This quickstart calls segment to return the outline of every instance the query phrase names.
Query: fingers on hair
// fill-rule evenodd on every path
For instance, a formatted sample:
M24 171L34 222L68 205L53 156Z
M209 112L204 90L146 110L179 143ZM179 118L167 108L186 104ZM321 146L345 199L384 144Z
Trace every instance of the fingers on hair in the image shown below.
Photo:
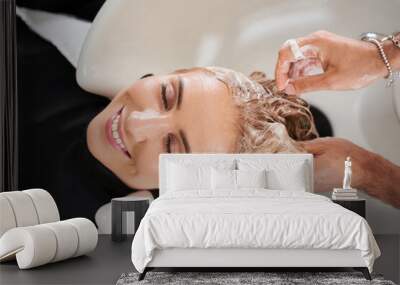
M245 101L240 103L242 127L241 131L242 135L242 139L239 143L239 152L305 152L301 146L297 145L297 141L309 140L318 137L313 118L308 105L305 101L297 96L284 93L279 91L274 80L269 80L263 72L253 72L250 76L251 79L256 81L273 95Z
M275 80L268 79L264 73L260 72L253 72L250 76L251 79L255 80L265 88L265 89L270 90L273 95L265 98L265 104L270 106L265 106L274 120L285 124L289 134L293 139L302 141L312 139L319 136L315 127L314 119L307 102L297 96L287 94L278 90Z

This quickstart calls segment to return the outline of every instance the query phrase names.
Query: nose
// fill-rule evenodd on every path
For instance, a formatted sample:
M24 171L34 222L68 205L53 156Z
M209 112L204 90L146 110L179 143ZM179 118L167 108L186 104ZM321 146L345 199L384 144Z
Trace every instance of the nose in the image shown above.
M147 109L143 111L133 111L128 114L126 121L126 129L129 135L134 141L136 143L144 142L144 141L158 138L167 133L170 126L170 116L166 114L162 114L152 109Z

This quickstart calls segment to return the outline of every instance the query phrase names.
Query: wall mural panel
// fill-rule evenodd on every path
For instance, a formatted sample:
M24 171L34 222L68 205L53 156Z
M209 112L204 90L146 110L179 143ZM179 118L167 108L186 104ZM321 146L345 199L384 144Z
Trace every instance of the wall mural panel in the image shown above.
M376 79L364 74L363 81L349 80L342 86L334 86L336 91L305 92L300 97L292 80L329 71L323 49L317 45L302 43L302 37L322 29L332 32L312 35L323 39L327 37L333 42L346 42L346 48L337 47L337 59L350 54L359 47L370 47L384 74L386 70L373 43L356 41L362 32L373 31L391 33L400 28L396 12L400 9L399 1L386 1L384 6L376 1L274 1L228 1L212 1L208 4L196 1L91 1L62 5L47 1L20 1L18 11L18 82L20 143L19 147L20 163L19 184L22 189L36 187L47 189L54 196L63 218L82 216L93 219L97 210L113 198L150 191L154 197L158 195L158 156L162 153L288 153L311 152L315 158L315 192L330 196L333 189L342 186L344 162L350 156L352 167L352 185L367 202L367 219L376 233L400 233L400 192L393 186L400 176L400 123L398 111L392 101L400 96L399 89L385 88L383 79L366 86ZM278 53L285 40L298 39L287 44L288 64L280 66L285 76L275 79ZM355 22L353 18L360 6L369 7ZM347 79L356 75L348 70ZM318 90L328 88L320 83Z

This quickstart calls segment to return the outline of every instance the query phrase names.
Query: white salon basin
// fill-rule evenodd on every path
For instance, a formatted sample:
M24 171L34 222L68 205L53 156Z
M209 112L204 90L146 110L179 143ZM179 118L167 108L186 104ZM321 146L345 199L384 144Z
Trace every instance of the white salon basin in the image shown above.
M186 0L108 0L95 20L82 50L77 71L77 80L82 87L90 92L107 95L112 95L130 84L145 73L163 73L170 72L177 68L207 65L219 65L232 68L247 73L256 70L262 70L273 76L278 49L285 40L302 36L317 30L324 29L346 36L357 38L362 32L371 31L389 33L400 29L399 13L400 9L400 0L387 0L383 1L369 0L338 0L334 1L320 0L246 0ZM366 148L378 153L400 165L400 122L396 116L391 93L395 92L400 97L399 87L392 89L385 88L382 80L364 90L347 92L321 92L304 95L305 99L322 110L328 117L332 124L335 136L344 137ZM400 211L390 207L378 201L370 199L368 209L369 220L375 230L381 233L395 231L400 232L399 224L394 221L400 218ZM394 220L385 224L380 222L381 215L388 217L387 221ZM400 100L397 100L397 110L400 110Z
M370 87L361 93L354 105L354 109L357 116L359 126L362 135L369 148L389 159L399 165L400 165L400 121L396 113L399 109L400 104L396 106L395 102L397 96L397 104L399 100L399 88L385 88L384 82L380 82Z

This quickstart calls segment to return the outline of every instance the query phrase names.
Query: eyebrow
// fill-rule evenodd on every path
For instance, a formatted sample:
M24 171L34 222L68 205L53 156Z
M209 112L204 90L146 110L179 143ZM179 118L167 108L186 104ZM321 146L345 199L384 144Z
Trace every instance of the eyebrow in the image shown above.
M183 130L180 130L179 133L184 146L185 152L186 153L191 153L191 149L186 136Z
M178 111L181 105L184 88L184 85L183 81L181 77L178 77L178 90L177 103L177 107Z

